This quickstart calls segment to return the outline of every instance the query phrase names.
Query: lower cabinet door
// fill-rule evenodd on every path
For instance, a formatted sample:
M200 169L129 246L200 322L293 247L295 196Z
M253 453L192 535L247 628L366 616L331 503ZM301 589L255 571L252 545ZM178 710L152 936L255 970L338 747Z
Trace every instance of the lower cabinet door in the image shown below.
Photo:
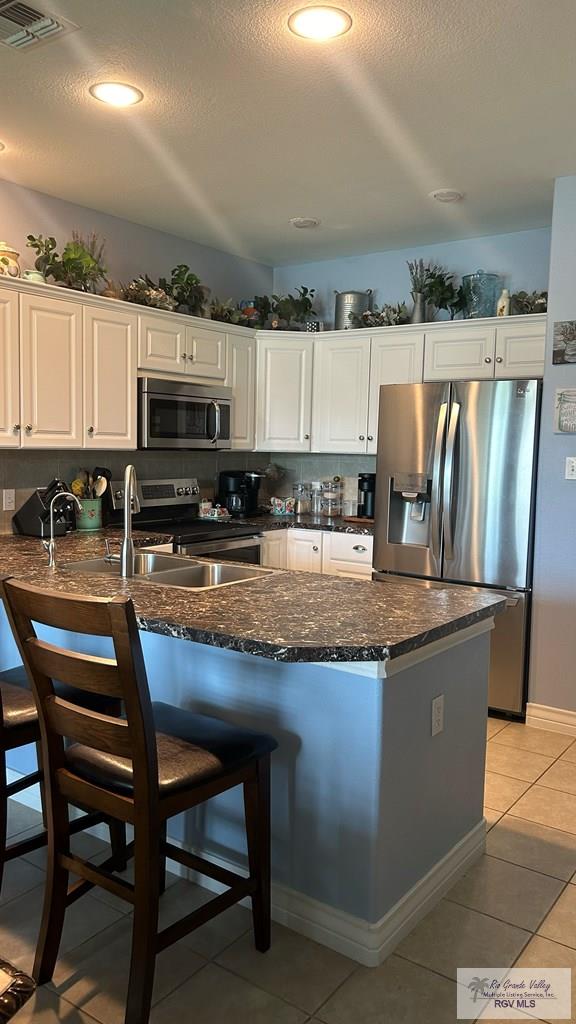
M287 534L287 569L292 570L298 570L312 572L322 572L322 544L323 536L321 531L296 529L288 529Z
M261 553L261 564L266 567L282 569L287 569L287 530L277 530L275 531L268 531L263 534Z

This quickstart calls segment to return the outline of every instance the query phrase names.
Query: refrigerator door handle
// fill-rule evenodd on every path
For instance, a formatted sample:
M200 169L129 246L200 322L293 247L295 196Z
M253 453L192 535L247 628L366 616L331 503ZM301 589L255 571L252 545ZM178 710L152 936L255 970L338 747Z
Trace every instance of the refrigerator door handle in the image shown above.
M453 521L453 496L454 462L455 442L461 407L459 403L453 402L451 410L447 436L443 486L443 506L442 510L444 537L445 557L451 560L454 556L452 523Z
M436 430L432 475L431 506L431 545L432 553L436 559L440 559L441 543L441 479L442 459L445 429L448 407L447 403L443 402L440 407Z

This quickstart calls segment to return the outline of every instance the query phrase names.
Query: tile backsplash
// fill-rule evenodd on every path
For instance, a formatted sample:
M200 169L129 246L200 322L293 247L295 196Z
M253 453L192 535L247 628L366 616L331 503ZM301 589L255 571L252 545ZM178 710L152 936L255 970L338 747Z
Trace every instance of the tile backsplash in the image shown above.
M114 479L122 479L125 466L129 461L134 464L139 478L143 480L166 477L197 477L203 496L212 497L217 483L219 472L226 469L264 469L271 461L285 471L280 481L266 483L261 492L263 503L272 495L291 495L293 483L302 480L327 479L335 475L355 475L361 472L375 472L376 456L329 455L284 453L216 452L85 451L29 451L13 450L0 453L0 488L16 488L16 507L20 506L32 489L46 485L55 475L69 484L81 468L92 469L95 465L110 468ZM10 532L12 512L0 512L0 532Z

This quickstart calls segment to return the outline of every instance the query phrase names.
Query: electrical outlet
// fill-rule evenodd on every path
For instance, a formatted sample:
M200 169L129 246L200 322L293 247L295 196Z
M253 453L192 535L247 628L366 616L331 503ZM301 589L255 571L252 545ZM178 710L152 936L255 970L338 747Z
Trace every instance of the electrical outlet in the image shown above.
M432 709L431 718L431 734L433 737L444 731L444 695L442 694L433 699L431 709Z
M565 480L576 480L576 457L566 457L565 464Z
M15 511L15 489L11 488L9 489L3 489L3 496L2 507L3 511Z

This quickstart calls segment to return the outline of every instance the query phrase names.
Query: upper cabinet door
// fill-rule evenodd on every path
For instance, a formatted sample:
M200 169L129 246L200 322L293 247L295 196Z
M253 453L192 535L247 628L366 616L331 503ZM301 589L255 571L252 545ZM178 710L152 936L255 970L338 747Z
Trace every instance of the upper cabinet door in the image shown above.
M81 448L83 443L82 390L82 303L55 298L21 295L21 380L22 448Z
M252 450L255 445L255 372L256 343L254 338L229 334L229 341L227 386L232 387L233 397L231 443L232 449L243 450Z
M371 346L370 381L368 420L367 453L377 453L377 446L379 398L381 384L421 383L423 378L424 342L424 333L417 332L408 334L403 330L396 333L389 333L372 337Z
M220 331L188 326L186 332L187 373L194 377L215 379L223 381L226 376L226 333Z
M20 447L20 407L19 384L19 326L18 293L0 288L0 447Z
M444 381L470 379L488 379L494 377L495 331L492 327L472 327L469 321L463 321L444 330L434 330L425 334L424 381Z
M114 311L110 312L84 307L84 447L106 449L135 449L137 445L137 316Z
M267 451L310 451L313 349L314 341L310 338L286 333L279 338L259 338L257 345L257 422L256 431L257 449Z
M540 377L544 375L546 327L545 322L516 324L512 322L496 329L496 344L495 377L500 378L527 378Z
M370 336L332 340L319 339L314 342L314 375L313 400L312 450L322 452L347 453L365 453L366 447L370 361Z
M173 374L187 372L187 356L185 344L186 328L183 322L179 323L176 317L165 319L144 314L138 316L138 367L144 370L157 371Z

